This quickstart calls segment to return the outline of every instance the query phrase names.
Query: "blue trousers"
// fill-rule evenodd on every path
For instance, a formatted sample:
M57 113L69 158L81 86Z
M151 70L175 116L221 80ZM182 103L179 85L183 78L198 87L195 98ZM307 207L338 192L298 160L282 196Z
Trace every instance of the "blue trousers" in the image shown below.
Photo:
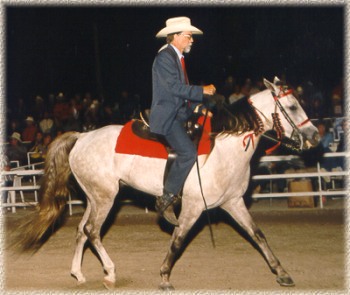
M167 178L165 181L164 189L168 192L172 193L176 195L180 193L185 181L195 162L197 157L197 151L195 146L187 134L182 121L176 119L173 123L170 131L165 137L165 138L172 149L173 149L177 156L170 168Z

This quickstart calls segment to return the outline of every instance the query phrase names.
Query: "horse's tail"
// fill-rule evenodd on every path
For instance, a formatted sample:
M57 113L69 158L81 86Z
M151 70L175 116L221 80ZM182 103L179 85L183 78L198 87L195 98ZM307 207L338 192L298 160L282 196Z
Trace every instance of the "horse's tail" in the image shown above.
M79 132L67 132L56 138L50 145L45 161L44 175L41 180L41 184L38 196L38 205L35 212L20 226L19 233L15 243L22 251L34 251L38 250L54 231L58 224L59 218L64 210L70 192L68 186L71 170L68 159L70 152L74 146L79 136Z

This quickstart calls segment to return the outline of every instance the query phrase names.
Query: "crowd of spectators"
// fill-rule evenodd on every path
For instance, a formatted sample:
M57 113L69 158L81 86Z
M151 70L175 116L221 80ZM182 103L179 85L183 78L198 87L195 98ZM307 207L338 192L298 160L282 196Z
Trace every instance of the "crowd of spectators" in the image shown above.
M331 90L322 90L320 86L309 80L307 80L296 85L292 85L282 78L282 82L286 84L294 90L294 95L298 100L303 108L311 119L318 119L320 120L327 117L336 117L343 116L343 85L341 81ZM219 89L220 94L225 95L226 103L231 104L241 98L250 96L265 89L262 78L255 81L249 78L246 79L240 82L234 76L228 76L221 87Z
M137 116L140 108L139 95L131 95L125 90L121 92L119 98L113 103L107 103L103 100L93 97L89 92L84 95L75 95L71 98L67 97L62 93L55 95L49 95L46 99L38 95L31 101L29 105L26 105L23 99L19 99L14 107L7 109L6 122L6 137L7 143L5 149L5 155L8 161L19 161L19 165L26 165L28 161L26 153L30 152L30 163L44 161L48 146L53 139L64 132L70 131L87 132L111 124L124 124L129 120Z
M139 115L140 109L140 97L123 90L115 101L109 102L94 97L91 93L79 94L69 97L62 93L45 97L38 95L29 103L20 98L12 108L8 108L6 118L6 124L7 143L5 153L9 161L19 161L21 166L27 164L27 153L30 152L31 162L44 161L48 146L55 137L67 131L87 132L111 124L122 124ZM295 96L299 101L311 119L321 119L329 115L334 117L342 116L342 102L343 92L341 83L329 94L321 92L312 82L308 81L293 87ZM248 78L239 83L235 77L229 75L218 88L218 92L224 96L227 104L231 104L237 100L250 96L266 88L261 79L254 81ZM333 113L329 113L326 101L331 101Z

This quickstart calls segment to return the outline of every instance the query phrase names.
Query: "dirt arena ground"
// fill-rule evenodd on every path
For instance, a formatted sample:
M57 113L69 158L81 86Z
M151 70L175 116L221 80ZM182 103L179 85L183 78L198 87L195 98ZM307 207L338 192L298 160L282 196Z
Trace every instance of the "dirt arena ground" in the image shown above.
M345 205L343 199L328 199L324 209L306 209L288 208L286 200L262 200L252 204L250 210L255 220L267 238L270 246L283 265L295 282L296 286L290 288L280 287L261 255L237 230L235 225L219 210L210 211L216 246L215 250L211 242L209 229L204 215L189 237L185 251L175 265L171 277L171 281L177 291L197 292L237 292L250 291L275 292L279 294L283 292L293 293L304 292L347 293L346 273L346 226ZM104 232L103 242L116 266L117 278L115 290L107 291L102 284L104 274L100 263L89 247L85 252L82 269L87 279L86 284L77 287L76 280L69 275L75 244L75 232L82 215L82 207L74 206L73 216L67 216L66 224L57 231L34 256L18 255L11 249L3 248L3 292L35 292L84 293L99 292L103 293L124 292L128 293L141 292L157 292L160 281L159 269L167 250L172 228L158 218L152 209L146 210L144 204L126 203L117 207L112 213ZM16 214L5 211L3 215L3 236L8 237L16 230L19 218L27 216L31 210L18 209Z

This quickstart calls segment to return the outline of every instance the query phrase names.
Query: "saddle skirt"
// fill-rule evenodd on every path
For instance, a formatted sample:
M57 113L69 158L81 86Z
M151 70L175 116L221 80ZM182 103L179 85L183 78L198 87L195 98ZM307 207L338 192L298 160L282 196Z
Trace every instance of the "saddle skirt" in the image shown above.
M164 144L159 141L156 141L154 137L150 139L145 139L146 135L142 137L135 134L133 126L135 119L126 123L122 129L116 143L115 150L116 153L124 154L137 155L145 157L160 158L167 159L169 152L167 148ZM198 155L209 154L211 150L211 142L210 138L211 126L210 118L205 119L205 126L203 126L203 131L198 147ZM200 116L197 122L199 125L203 125L204 121L204 116Z

